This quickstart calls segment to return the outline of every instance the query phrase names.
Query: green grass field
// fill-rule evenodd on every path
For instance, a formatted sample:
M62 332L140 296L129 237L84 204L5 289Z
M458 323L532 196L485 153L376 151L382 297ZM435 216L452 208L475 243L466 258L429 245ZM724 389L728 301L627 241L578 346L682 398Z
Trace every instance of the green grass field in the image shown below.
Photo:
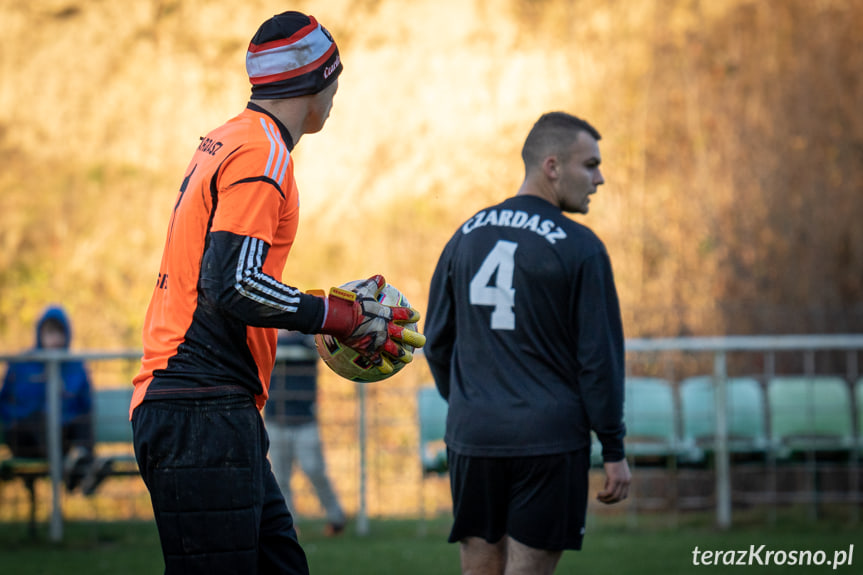
M703 571L714 574L756 572L760 574L794 573L799 574L833 572L833 565L693 566L693 550L748 551L751 546L765 545L764 558L767 551L825 551L824 559L833 561L835 551L848 551L852 544L859 548L851 558L853 564L838 566L837 573L861 573L863 564L863 525L826 520L813 524L807 520L805 512L782 513L775 525L760 519L723 532L712 528L708 517L681 516L675 523L663 518L640 517L634 528L622 518L604 517L591 520L583 552L566 552L558 568L557 574L577 574L612 573L616 575L687 574ZM162 573L163 566L155 526L150 523L66 523L64 543L50 544L43 530L35 541L29 538L24 524L0 524L0 572L18 575L124 574L129 575ZM459 573L457 546L445 543L449 521L444 518L427 522L427 534L420 535L419 522L407 520L372 520L369 535L360 536L351 529L339 537L327 538L321 535L321 523L302 523L301 540L306 550L313 575L431 575Z

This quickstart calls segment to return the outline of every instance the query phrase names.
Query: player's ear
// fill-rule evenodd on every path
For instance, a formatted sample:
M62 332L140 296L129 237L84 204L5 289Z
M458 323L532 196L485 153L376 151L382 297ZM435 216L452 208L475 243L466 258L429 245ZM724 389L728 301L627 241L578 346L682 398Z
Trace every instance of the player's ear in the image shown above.
M552 155L545 158L542 163L542 168L545 175L549 180L557 180L559 176L560 169L560 165L557 157Z

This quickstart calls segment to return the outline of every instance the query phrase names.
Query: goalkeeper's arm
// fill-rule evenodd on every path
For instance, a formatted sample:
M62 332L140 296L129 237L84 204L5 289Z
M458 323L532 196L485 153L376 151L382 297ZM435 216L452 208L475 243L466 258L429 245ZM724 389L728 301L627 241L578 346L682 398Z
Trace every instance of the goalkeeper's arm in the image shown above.
M403 341L420 348L424 343L423 337L399 324L416 321L420 314L411 308L390 307L379 304L375 298L384 281L379 275L365 282L354 292L336 289L327 297L304 293L298 289L278 281L262 271L270 247L267 243L257 238L220 231L209 234L210 241L202 259L200 284L203 296L230 316L247 325L258 327L276 327L308 333L329 333L370 357L376 363L381 364L380 352L384 352L403 361L410 361L410 354L398 343Z
M280 282L262 271L270 246L262 240L225 231L209 233L209 242L202 259L201 268L200 287L203 297L227 315L246 325L257 327L270 327L288 329L305 333L319 333L327 307L322 299Z

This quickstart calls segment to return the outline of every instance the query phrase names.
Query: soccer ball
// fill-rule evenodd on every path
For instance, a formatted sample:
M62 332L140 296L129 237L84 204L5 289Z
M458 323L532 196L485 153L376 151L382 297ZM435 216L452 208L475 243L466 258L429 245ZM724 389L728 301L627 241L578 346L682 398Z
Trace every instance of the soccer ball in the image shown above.
M342 377L355 382L373 382L383 380L393 376L407 365L399 361L393 361L393 371L388 374L381 373L377 367L353 349L343 344L336 338L330 335L316 334L314 339L318 353L325 364L333 371ZM410 307L408 300L398 289L388 283L381 289L378 299L379 303L393 307ZM350 290L362 280L356 280L343 285L342 288ZM407 329L417 331L416 323L404 324ZM414 347L403 344L406 349L412 352Z

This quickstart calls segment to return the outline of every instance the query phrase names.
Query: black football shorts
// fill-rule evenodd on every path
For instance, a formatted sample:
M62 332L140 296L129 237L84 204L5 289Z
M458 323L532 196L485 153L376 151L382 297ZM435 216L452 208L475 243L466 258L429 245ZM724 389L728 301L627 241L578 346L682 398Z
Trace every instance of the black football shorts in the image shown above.
M524 457L477 457L462 455L448 450L454 521L448 542L454 543L469 537L480 537L493 544L506 535L529 547L547 550L580 550L582 545L586 515L589 480L590 450L586 448L578 451L551 455Z

